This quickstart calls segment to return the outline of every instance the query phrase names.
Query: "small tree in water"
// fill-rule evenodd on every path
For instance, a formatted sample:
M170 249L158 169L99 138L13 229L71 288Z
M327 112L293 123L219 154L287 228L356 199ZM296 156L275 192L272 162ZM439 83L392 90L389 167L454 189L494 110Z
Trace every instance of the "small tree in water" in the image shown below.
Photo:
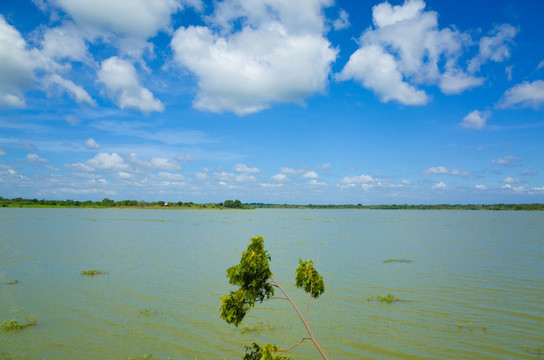
M296 345L281 351L276 345L268 344L262 347L254 343L252 347L246 347L246 354L243 360L286 360L284 353L294 348L306 340L312 341L323 358L329 360L315 338L308 324L311 299L319 297L324 291L324 280L315 269L311 260L307 261L299 260L299 265L295 273L295 285L299 288L303 288L309 295L306 318L304 318L299 309L292 299L273 277L269 265L271 258L264 247L264 240L262 236L257 236L252 238L247 250L242 253L240 263L227 269L227 275L230 284L239 286L238 291L232 291L221 299L221 318L230 324L239 325L249 310L254 307L256 302L261 302L267 299L284 299L290 302L304 326L309 336L301 339ZM274 297L274 289L279 289L285 297Z

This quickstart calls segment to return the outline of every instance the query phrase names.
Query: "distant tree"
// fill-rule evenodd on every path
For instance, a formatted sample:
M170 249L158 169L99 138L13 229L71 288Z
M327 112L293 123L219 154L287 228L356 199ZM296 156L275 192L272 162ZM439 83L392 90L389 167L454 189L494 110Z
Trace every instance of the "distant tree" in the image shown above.
M264 247L264 240L262 236L257 236L252 238L247 250L242 253L240 263L227 269L227 275L230 284L239 286L238 291L232 291L221 299L221 318L230 324L237 326L241 323L248 311L255 306L256 302L262 302L269 299L284 299L290 302L304 326L309 336L301 339L298 343L286 350L279 350L276 345L266 344L263 348L254 343L252 347L246 347L245 360L279 360L286 359L283 354L297 346L306 340L312 341L323 358L328 359L312 333L309 324L309 315L311 299L320 297L324 291L324 280L315 269L311 260L307 261L299 260L299 265L295 273L295 284L297 288L303 288L309 295L306 318L304 318L294 301L273 277L269 266L270 256ZM274 289L279 289L285 297L274 297Z

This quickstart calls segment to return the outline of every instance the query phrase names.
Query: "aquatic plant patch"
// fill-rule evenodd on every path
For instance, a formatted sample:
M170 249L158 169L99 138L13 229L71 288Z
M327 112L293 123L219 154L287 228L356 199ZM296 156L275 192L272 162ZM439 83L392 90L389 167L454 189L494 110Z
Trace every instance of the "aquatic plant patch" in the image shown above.
M36 317L32 317L34 318L29 318L25 319L26 323L19 323L17 320L5 321L1 324L1 326L6 333L7 331L22 330L28 327L36 325L37 321Z
M104 274L108 274L109 273L108 271L104 271L95 269L90 269L92 270L83 270L81 273L82 276L92 276Z

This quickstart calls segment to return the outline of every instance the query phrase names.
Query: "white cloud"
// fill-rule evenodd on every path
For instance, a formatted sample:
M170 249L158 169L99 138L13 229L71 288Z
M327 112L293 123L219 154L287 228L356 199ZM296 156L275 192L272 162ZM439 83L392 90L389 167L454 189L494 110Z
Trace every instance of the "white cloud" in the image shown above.
M22 91L33 86L35 62L32 59L30 53L26 50L27 44L19 32L5 21L4 17L0 13L0 106L17 107L25 107L25 101Z
M304 178L311 179L315 179L319 178L318 174L313 171L307 171L301 176Z
M486 111L482 112L477 110L474 110L464 117L462 121L459 125L466 128L480 130L486 128L486 120L491 116L490 112Z
M338 17L333 23L333 26L334 30L340 30L348 28L350 25L349 19L349 15L345 10L341 9L340 9Z
M22 139L19 140L19 141L21 145L22 146L26 149L30 151L35 151L38 149L35 146L26 140Z
M386 52L381 46L370 44L361 48L352 54L348 62L342 71L337 77L338 80L343 80L354 79L360 82L363 86L372 90L378 94L382 102L387 102L394 100L407 105L425 105L428 101L428 97L424 91L418 90L403 80L403 76L393 55Z
M69 23L61 27L49 28L43 33L43 39L41 43L42 47L41 53L47 58L60 60L61 59L68 59L74 61L86 62L90 61L84 36L78 28L71 23Z
M43 80L44 85L48 88L52 87L56 85L62 89L67 91L78 103L86 103L92 106L96 106L96 102L91 97L82 87L77 85L73 82L64 78L57 74L46 76Z
M54 3L68 13L80 29L86 33L86 37L90 39L100 38L107 42L112 42L125 54L138 58L146 50L152 50L152 46L146 40L155 36L160 31L171 31L171 16L182 9L183 2L199 9L203 8L200 0L185 1L173 0L155 0L151 2L146 0L97 0L90 2L86 0L54 0Z
M475 188L478 190L485 190L488 188L484 185L479 184L474 186L476 187Z
M494 159L491 160L492 164L494 164L506 166L510 165L511 163L520 161L521 159L517 157L509 155L510 156L505 156L504 158Z
M362 174L358 176L346 177L345 177L340 180L341 183L350 185L363 184L370 184L376 182L376 179L369 175Z
M507 178L503 179L503 182L507 184L515 184L520 182L520 180L516 178L509 177L505 177Z
M207 173L205 172L198 172L196 173L195 173L194 177L196 178L194 179L201 180L207 180L209 177Z
M436 167L431 167L423 171L422 170L422 174L438 174L453 175L457 175L465 177L471 175L471 173L469 172L464 171L456 169L448 169L443 166L440 166Z
M160 178L172 181L182 181L186 178L181 174L166 172L160 172L158 175Z
M251 168L247 167L247 165L243 164L239 163L241 164L236 164L233 168L234 171L244 173L260 173L261 171L261 170L255 167Z
M177 160L173 159L165 158L152 158L150 162L150 164L153 168L165 170L179 170L181 169L181 165L179 164Z
M146 113L153 111L164 111L164 106L159 100L155 99L153 95L150 91L139 84L137 73L132 63L114 56L103 61L100 69L97 74L99 81L105 84L111 97L114 98L117 104L121 109L128 108L136 109Z
M96 142L93 138L90 138L85 141L85 147L88 149L99 149L101 146L97 143Z
M280 173L281 174L277 174L271 177L271 179L276 180L274 181L282 182L287 180L287 175Z
M76 171L91 172L95 171L94 167L78 162L80 163L66 164L65 166L66 168L71 169Z
M444 182L440 181L442 182L435 183L432 187L432 189L443 189L447 188L447 186Z
M376 93L382 102L394 101L407 105L425 105L429 100L427 94L415 86L422 85L438 85L444 94L458 94L470 88L482 85L485 80L461 69L458 60L472 43L471 35L463 33L453 27L438 29L438 14L433 11L425 11L425 2L421 0L406 0L402 5L392 6L388 1L373 7L373 26L364 31L359 41L360 48L353 53L342 71L337 75L337 79L343 81L353 79L359 82L365 87ZM509 55L506 44L514 37L508 32L510 25L499 26L494 34L493 41L482 39L481 49L482 57L478 59L482 63L489 58L500 62Z
M324 29L323 6L328 5L330 1L311 0L307 1L272 1L228 0L216 4L215 11L208 19L210 23L209 27L195 26L181 27L176 31L171 43L174 53L174 59L180 65L197 76L199 89L197 96L193 103L196 108L214 112L232 111L239 115L244 115L257 112L267 108L276 103L293 103L302 104L304 99L318 92L323 92L327 84L331 65L336 57L337 51L323 35ZM240 24L242 29L235 29L234 23Z
M532 82L524 82L513 87L507 90L498 102L497 107L501 109L514 107L517 105L524 107L532 107L537 108L544 104L544 80L537 80Z
M255 176L246 174L238 174L238 175L221 171L222 172L218 172L214 173L214 177L222 182L226 184L230 182L251 182L256 180Z
M70 125L75 126L80 124L80 119L73 115L67 115L66 114L65 119Z
M544 60L540 62L537 67L537 70L541 70L539 69L544 68Z
M282 174L296 174L297 172L296 170L289 168L280 168L279 172Z
M513 40L519 30L508 24L502 24L495 27L491 32L491 36L485 36L480 39L479 46L479 53L469 64L467 69L471 72L475 72L479 70L481 65L489 60L496 62L501 62L509 58L510 58L510 45L513 44Z
M0 147L0 156L5 156L6 154L5 149L2 147Z
M28 154L26 158L30 163L41 164L47 168L48 169L54 171L58 171L59 169L54 167L50 165L48 160L39 156L36 154Z
M26 158L29 162L36 163L46 163L49 162L45 159L40 157L36 154L28 154Z
M87 161L87 165L92 167L96 169L109 170L119 170L119 171L128 169L128 165L124 161L122 157L116 153L108 154L110 153L99 153L93 158Z

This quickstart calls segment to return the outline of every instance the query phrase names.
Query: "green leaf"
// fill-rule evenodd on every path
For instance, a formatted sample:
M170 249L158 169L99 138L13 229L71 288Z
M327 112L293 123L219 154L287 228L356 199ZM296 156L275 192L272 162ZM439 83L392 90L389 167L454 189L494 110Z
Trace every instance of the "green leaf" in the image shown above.
M303 288L306 293L310 293L311 291L311 296L315 298L319 297L324 291L324 283L323 279L315 269L313 266L313 261L311 260L304 261L301 259L299 259L299 265L295 273L295 285L299 288Z

